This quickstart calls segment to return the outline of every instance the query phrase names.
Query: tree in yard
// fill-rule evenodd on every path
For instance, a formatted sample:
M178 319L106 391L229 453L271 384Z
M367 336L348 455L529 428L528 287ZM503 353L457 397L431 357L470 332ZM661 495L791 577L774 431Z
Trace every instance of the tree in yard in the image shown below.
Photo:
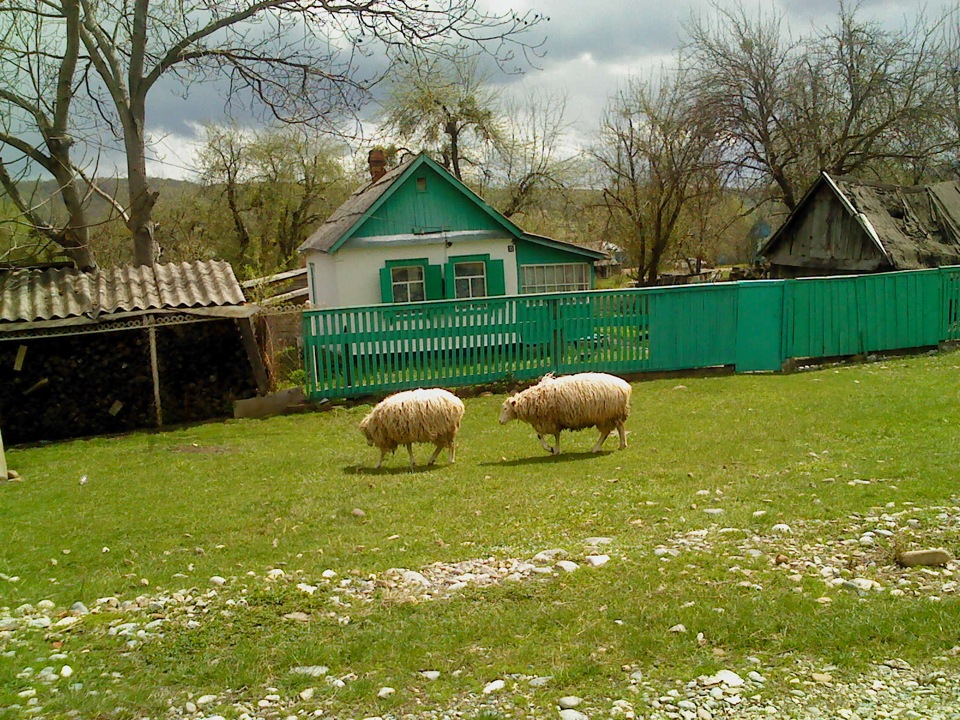
M684 69L672 73L663 72L655 82L631 78L607 108L602 121L599 144L592 153L603 189L603 204L607 211L609 238L625 247L637 268L637 281L653 285L659 276L662 261L671 245L676 244L684 210L696 199L716 193L723 184L718 182L719 160L715 118L704 112L686 91L688 84Z
M43 34L24 32L22 64L48 62L48 43L59 70L58 87L69 87L76 103L79 95L92 112L83 117L105 119L125 157L128 192L125 221L133 240L135 262L152 265L158 252L153 213L158 196L147 175L147 155L150 143L148 104L164 81L179 82L188 91L199 82L216 79L226 82L229 101L256 105L277 120L333 128L367 101L370 88L402 57L431 51L434 39L452 40L495 55L499 61L511 62L517 49L530 50L524 34L544 19L539 15L497 14L479 10L477 0L443 0L429 4L405 0L237 0L227 3L204 0L23 0L3 6L4 20L9 26L46 27ZM101 129L80 124L65 105L60 129L83 134L83 140L95 145ZM19 139L41 130L45 119L27 111L10 132ZM385 64L364 74L360 59L381 50ZM55 167L36 156L33 160L53 174Z
M16 3L0 6L0 178L0 184L17 212L17 217L9 219L28 226L41 241L57 245L81 268L90 268L97 264L90 244L87 204L89 190L73 160L73 131L71 105L79 80L78 65L80 61L79 25L80 17L79 0L63 0L59 15L27 10ZM25 194L24 181L37 168L41 168L56 180L66 217L58 217L53 199L35 193Z
M205 142L200 152L198 169L205 185L225 201L229 219L220 222L230 227L222 232L236 238L233 247L221 250L242 267L248 267L257 274L287 269L296 263L298 247L315 227L327 217L349 194L349 184L340 160L341 149L295 128L272 129L255 133L244 133L236 129L207 126Z
M565 132L570 128L565 118L566 98L563 94L539 93L521 98L508 98L498 105L498 112L504 118L498 144L488 149L482 168L482 194L489 197L500 212L507 218L542 210L545 201L544 194L550 192L564 195L580 173L581 163L575 155L564 151Z
M401 68L391 81L391 92L386 100L382 118L383 132L410 146L423 147L436 154L439 162L459 180L463 180L464 164L475 168L481 164L480 155L485 147L500 145L504 122L497 110L496 94L487 83L488 77L479 71L479 59L459 53L453 56L416 60Z
M719 118L727 162L742 187L759 185L792 211L821 169L834 174L887 175L893 167L936 156L946 150L940 130L940 109L947 99L937 60L941 56L942 24L887 30L858 16L858 7L841 3L834 25L793 41L784 31L780 14L757 15L741 6L717 10L712 18L696 18L688 24L687 62L693 70L691 87L701 103Z

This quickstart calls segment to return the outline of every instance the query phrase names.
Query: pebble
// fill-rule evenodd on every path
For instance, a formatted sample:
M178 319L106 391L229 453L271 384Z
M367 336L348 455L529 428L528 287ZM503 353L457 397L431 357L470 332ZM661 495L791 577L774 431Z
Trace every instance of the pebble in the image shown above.
M502 690L505 686L505 680L500 679L490 682L483 687L482 693L486 695Z
M424 678L428 680L433 681L437 680L440 676L440 672L433 670L429 670L427 671L423 671L420 673Z
M675 633L686 633L687 629L685 625L681 624L676 624L668 629L668 632Z
M532 562L537 563L552 563L558 558L566 556L566 551L560 548L555 548L553 549L545 550L538 553L532 558Z
M761 674L756 671L751 671L747 674L747 678L754 682L762 684L766 682L766 680Z
M377 693L377 696L382 699L392 696L396 692L395 688L386 686L381 688Z
M607 563L610 559L609 555L601 554L603 555L589 555L584 558L585 562L589 565L593 567L599 567Z
M554 567L555 567L566 572L572 572L576 571L580 567L577 563L570 561L565 560L561 560L556 562Z
M355 517L362 518L366 517L366 512L359 508L354 508L351 512L351 514Z
M70 612L75 615L80 616L86 615L90 612L86 605L82 602L74 602L70 607Z
M325 675L329 672L329 668L327 666L317 665L312 666L300 666L291 668L290 673L295 674L304 675L312 677L321 677Z
M588 720L588 716L578 710L572 709L564 709L559 712L561 720Z
M298 695L302 701L308 701L312 699L316 690L312 687L308 687L300 691Z
M565 696L558 699L558 704L561 709L570 709L574 708L578 706L582 703L582 699L576 696Z
M217 700L217 695L207 694L199 697L196 701L196 706L201 706L209 704Z
M772 533L783 534L791 534L792 530L790 526L784 523L779 523L774 525L771 529Z
M222 576L214 575L209 580L210 584L217 586L221 586L226 583L226 579Z

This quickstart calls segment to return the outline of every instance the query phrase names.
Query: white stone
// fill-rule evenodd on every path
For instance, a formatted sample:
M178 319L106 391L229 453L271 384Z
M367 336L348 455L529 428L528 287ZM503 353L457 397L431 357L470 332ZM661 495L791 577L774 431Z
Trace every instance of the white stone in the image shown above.
M188 713L192 714L197 712L197 707L195 703L191 701L187 701L184 706L184 710Z
M771 529L772 532L779 534L791 534L792 530L790 526L784 523L779 523L774 525Z
M403 572L402 577L405 582L422 586L423 587L431 587L431 582L422 574L416 571L408 570Z
M747 676L751 681L758 683L765 683L766 679L756 671L750 671Z
M209 704L217 700L217 695L207 694L199 697L196 701L197 706L201 706Z
M558 699L558 704L561 709L571 709L576 707L582 703L582 699L576 696L565 696Z
M395 688L391 687L385 686L378 691L377 696L382 699L389 697L396 692Z
M561 720L588 720L588 716L581 712L577 710L573 709L565 709L560 711L560 716Z
M226 583L226 579L221 576L215 575L210 578L209 582L213 585L217 586L221 586Z
M505 687L505 683L502 679L498 679L489 683L483 688L482 693L485 694L490 694L499 691Z
M321 576L326 579L331 579L337 577L337 573L332 569L328 569L321 572Z
M605 564L610 560L610 556L605 554L599 555L590 555L585 557L585 562L589 565L593 567L599 567Z
M668 632L675 633L683 633L687 632L687 628L682 624L677 624L668 629Z
M312 666L300 666L291 668L290 673L295 674L304 675L312 677L321 677L325 675L329 672L329 668L327 666L317 665Z
M719 678L721 683L725 684L730 687L739 687L743 685L744 681L740 676L733 672L725 669L722 669L714 675Z
M308 687L298 693L300 699L304 701L308 701L312 699L316 690L312 687Z
M279 568L276 568L269 570L267 574L267 578L271 580L275 580L281 577L285 576L285 572Z
M76 616L67 616L57 621L53 626L55 628L65 628L70 626L80 621L80 618Z
M437 680L440 676L440 672L434 670L422 671L421 674L425 679L432 681Z
M579 568L578 564L574 562L565 560L561 560L556 563L554 567L555 567L566 572L573 572Z
M60 670L60 676L64 678L68 678L72 676L74 672L73 668L69 665L64 665Z
M310 585L306 583L300 583L296 586L297 589L310 595L314 594L318 587L313 585Z
M720 508L706 508L702 511L706 514L714 516L722 515L724 513L724 509Z

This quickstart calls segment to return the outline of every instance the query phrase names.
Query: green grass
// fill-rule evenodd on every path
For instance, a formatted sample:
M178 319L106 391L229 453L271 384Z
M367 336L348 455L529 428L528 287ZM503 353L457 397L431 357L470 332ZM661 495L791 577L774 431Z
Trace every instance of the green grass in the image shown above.
M0 635L0 719L25 687L36 687L45 716L154 717L208 692L220 698L203 711L234 717L272 691L288 699L309 685L317 692L291 712L324 708L328 716L362 717L452 706L496 677L553 676L547 687L526 693L545 716L561 694L576 694L590 701L623 696L634 668L663 690L724 666L745 674L755 656L768 676L788 678L802 667L837 666L834 674L854 676L872 663L899 656L916 665L943 663L955 669L957 599L949 579L892 564L897 548L960 546L956 469L960 462L957 354L940 354L781 376L737 376L660 380L635 383L628 450L590 455L594 431L563 434L563 456L545 456L528 425L496 423L503 396L469 398L455 466L408 469L403 449L380 470L372 469L378 455L355 429L368 405L258 421L227 421L162 432L8 449L7 462L25 479L0 485L0 572L18 581L0 580L0 608L52 600L59 616L75 601L154 599L184 589L194 596L208 592L213 574L229 579L192 618L175 605L130 613L103 610L62 631L36 629ZM469 586L451 599L409 603L382 589L344 609L330 601L339 580L383 579L388 568L424 569L429 564L489 557L529 559L539 551L560 546L582 563L584 538L610 536L608 565L483 588ZM815 557L853 577L874 578L888 590L908 581L904 596L827 587L813 562ZM107 631L112 624L166 618L162 633L131 648ZM326 665L336 677L351 676L342 689L288 672L301 665ZM867 548L854 543L860 532L883 525L884 512L898 522L896 535ZM47 685L16 674L67 663L76 670L72 678ZM271 568L283 568L287 577L272 583L263 579ZM655 548L676 546L680 555L659 557ZM299 581L319 586L312 596L295 588ZM440 679L427 683L419 672L440 670ZM771 533L776 523L789 524L791 535ZM283 617L293 611L307 614L307 623ZM382 686L397 688L389 698L376 697ZM320 577L327 568L339 573L331 583ZM681 622L688 633L667 632Z

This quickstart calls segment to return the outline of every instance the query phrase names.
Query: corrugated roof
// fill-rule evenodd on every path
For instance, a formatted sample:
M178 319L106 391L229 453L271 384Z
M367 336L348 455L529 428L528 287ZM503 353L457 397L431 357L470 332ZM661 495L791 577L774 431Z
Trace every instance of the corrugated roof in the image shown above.
M160 310L184 310L242 305L245 299L229 262L209 260L136 267L130 266L100 268L91 272L83 272L74 268L36 270L24 269L0 272L0 323L15 323L96 317L115 313Z

